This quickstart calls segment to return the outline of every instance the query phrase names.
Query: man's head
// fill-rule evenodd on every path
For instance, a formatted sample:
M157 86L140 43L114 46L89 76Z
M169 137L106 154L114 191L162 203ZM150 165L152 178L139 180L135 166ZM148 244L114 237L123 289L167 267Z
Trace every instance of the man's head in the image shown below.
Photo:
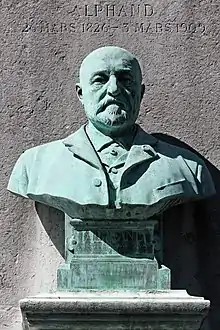
M106 135L119 135L133 126L139 113L140 105L144 92L144 85L141 84L142 80L141 70L137 59L129 52L122 48L111 46L97 49L88 55L83 61L80 68L80 83L76 85L77 94L84 107L88 120L98 129Z

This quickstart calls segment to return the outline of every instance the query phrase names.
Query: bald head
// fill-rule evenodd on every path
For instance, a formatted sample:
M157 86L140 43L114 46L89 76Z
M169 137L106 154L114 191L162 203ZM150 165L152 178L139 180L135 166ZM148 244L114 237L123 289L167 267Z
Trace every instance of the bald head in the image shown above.
M115 46L105 46L107 47L102 47L95 50L90 53L86 56L82 62L80 69L80 75L79 73L80 81L81 81L87 76L89 71L94 69L98 62L98 65L102 62L114 63L119 60L121 60L123 65L133 65L137 71L138 75L139 73L140 80L142 80L142 75L140 66L138 61L134 55L128 51L122 48Z
M77 94L84 107L87 117L95 127L107 135L115 133L120 135L122 131L129 129L134 123L138 115L141 101L144 91L144 85L141 84L142 78L140 66L135 56L126 50L119 47L109 46L97 49L90 53L82 62L79 75L80 81L76 86Z

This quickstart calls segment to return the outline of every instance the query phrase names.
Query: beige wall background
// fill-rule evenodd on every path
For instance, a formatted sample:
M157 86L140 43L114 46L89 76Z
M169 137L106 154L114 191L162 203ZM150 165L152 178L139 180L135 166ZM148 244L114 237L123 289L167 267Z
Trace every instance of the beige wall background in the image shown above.
M75 84L81 59L92 50L100 46L109 45L121 46L136 54L142 65L146 87L146 92L140 113L139 122L147 131L167 133L187 143L203 155L216 167L220 168L220 147L219 130L220 122L219 99L220 80L219 71L220 31L219 27L220 7L218 0L183 0L109 1L43 0L2 0L0 4L1 14L0 27L1 41L1 65L0 150L0 221L1 225L0 246L0 329L21 330L21 325L18 299L41 292L55 291L56 287L56 270L63 259L63 220L60 212L42 207L37 209L44 219L44 224L41 223L33 202L16 197L7 192L6 188L10 173L17 158L25 150L33 146L69 135L84 123L86 119L75 94Z

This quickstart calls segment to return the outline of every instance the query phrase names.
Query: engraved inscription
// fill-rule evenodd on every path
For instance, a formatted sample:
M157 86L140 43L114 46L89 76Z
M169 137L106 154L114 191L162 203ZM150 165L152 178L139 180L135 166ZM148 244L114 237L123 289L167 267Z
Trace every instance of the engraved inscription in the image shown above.
M193 33L202 34L206 31L206 27L203 23L189 22L191 23L183 22L133 22L135 23L127 22L113 24L113 22L109 21L98 23L100 22L85 22L81 23L77 22L68 22L70 23L62 22L50 23L41 21L41 22L34 24L25 23L22 29L22 33L31 33L29 32L46 34L79 33L99 33L106 34L104 33L112 34L117 31L123 33L130 33L153 34L168 34L175 33L182 34Z
M112 249L120 254L128 257L143 258L147 258L154 259L154 239L153 228L143 231L139 231L141 232L135 231L94 231L94 234L98 237L104 242L108 244Z
M206 29L205 25L201 23L194 23L196 22L191 23L187 23L183 22L184 23L169 22L163 23L159 22L153 23L145 23L141 22L140 24L139 22L135 24L135 32L148 33L174 33L172 32L181 33L204 33Z
M102 229L97 229L82 231L74 230L73 235L71 238L69 246L69 250L73 253L79 254L88 255L94 254L98 255L112 255L119 254L127 257L140 258L146 258L153 259L155 256L159 262L160 258L161 245L160 230L160 226L159 222L155 221L155 223L146 225L144 230L130 230Z
M143 3L145 4L126 4L122 5L112 4L95 4L75 5L73 8L69 13L70 14L74 17L111 17L135 17L133 16L140 17L149 17L153 15L154 13L154 9L152 5L147 3Z
M197 21L184 21L183 17L178 19L177 15L174 20L170 18L163 17L161 11L156 10L154 6L150 3L132 4L111 4L106 3L102 4L83 4L85 5L76 4L66 12L64 21L55 21L49 22L42 20L35 22L31 21L26 23L22 27L22 33L29 33L56 34L70 33L68 34L107 34L111 36L115 33L119 33L134 34L138 33L147 35L174 34L172 33L181 34L202 34L206 32L206 27L204 23Z

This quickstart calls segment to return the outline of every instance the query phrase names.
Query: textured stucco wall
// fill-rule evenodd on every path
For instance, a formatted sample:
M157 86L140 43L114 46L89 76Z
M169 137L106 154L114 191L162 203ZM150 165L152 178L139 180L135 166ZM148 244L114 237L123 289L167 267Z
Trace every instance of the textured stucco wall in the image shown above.
M20 314L18 308L18 300L23 297L55 289L56 269L62 261L63 248L58 239L63 236L63 216L57 212L43 208L37 210L43 214L44 224L40 222L33 203L11 195L6 190L7 182L14 163L23 150L39 144L66 136L77 129L86 119L75 94L75 83L80 62L87 53L102 45L119 45L135 53L140 60L143 70L146 89L139 120L143 127L150 132L161 132L170 134L186 142L212 162L215 166L220 167L220 154L219 127L220 123L219 100L220 79L219 74L219 46L220 32L219 28L220 10L219 0L183 0L111 1L100 1L101 5L96 1L57 0L53 1L42 0L0 1L1 11L1 61L0 68L1 72L0 143L0 219L1 227L0 244L1 248L0 269L0 329L20 329Z

